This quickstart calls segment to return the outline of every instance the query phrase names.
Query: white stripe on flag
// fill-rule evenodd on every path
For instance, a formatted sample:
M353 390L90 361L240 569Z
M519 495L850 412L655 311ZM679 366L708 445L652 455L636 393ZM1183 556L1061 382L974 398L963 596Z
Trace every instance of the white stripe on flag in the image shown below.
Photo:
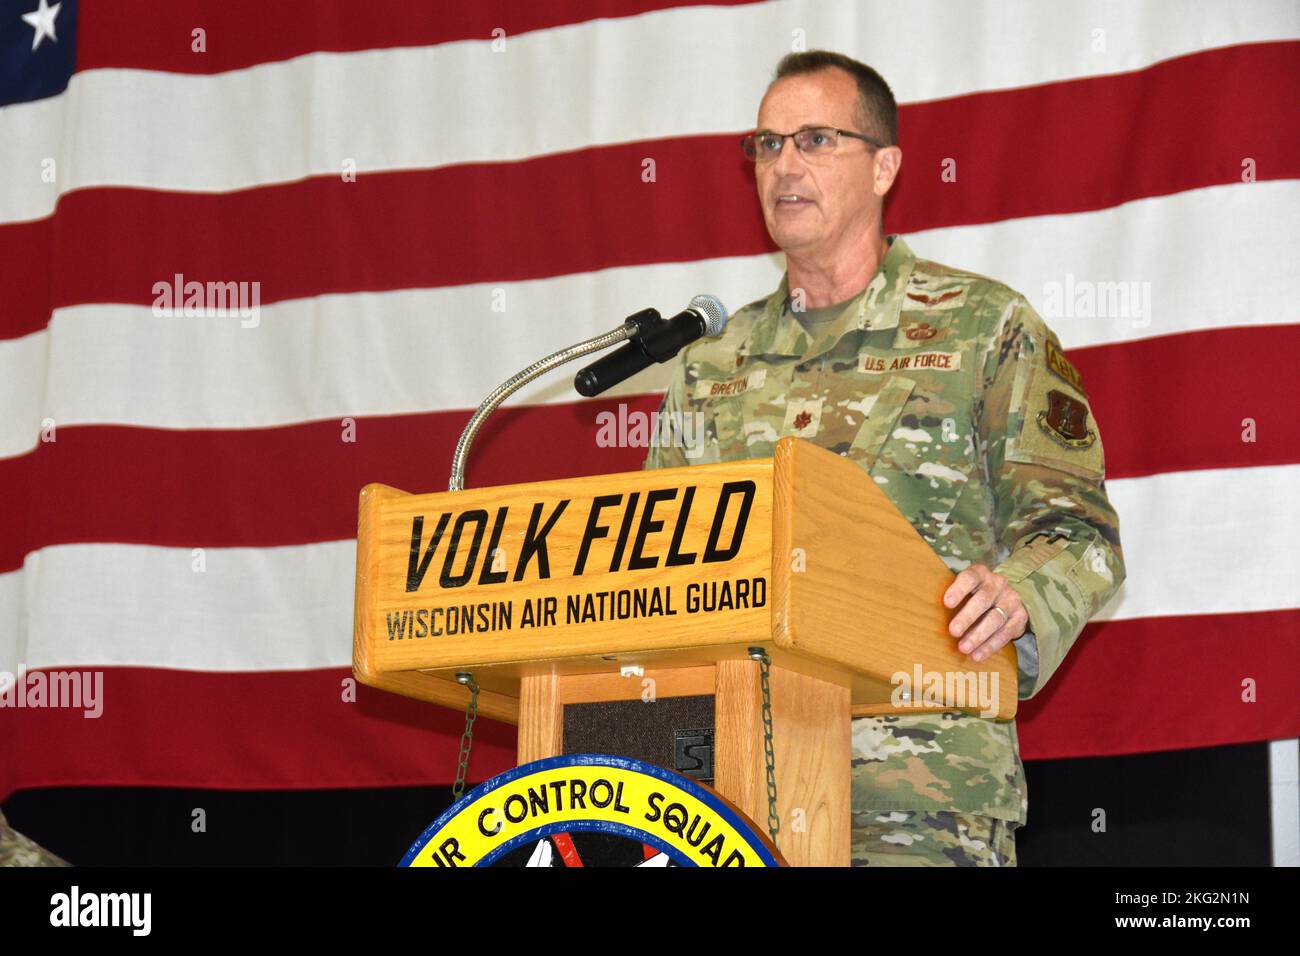
M49 329L0 343L0 394L8 413L0 418L0 459L34 449L43 418L63 426L93 423L172 428L253 428L362 416L474 408L503 379L551 351L617 326L623 317L651 305L671 315L701 291L716 294L733 310L776 289L784 266L779 255L767 255L611 269L534 281L316 297L263 306L256 328L242 328L240 318L161 318L144 306L86 305L57 310ZM1005 280L1045 314L1048 282L1137 283L1150 289L1151 315L1090 318L1044 316L1067 349L1220 327L1300 322L1300 273L1285 260L1294 245L1292 221L1278 211L1300 207L1300 181L1280 181L1195 190L1103 211L921 232L905 236L916 255ZM527 387L511 399L511 405L576 400L571 383L577 365ZM615 396L665 388L670 368L656 365L611 392ZM505 289L505 313L492 311L495 289ZM166 355L167 361L140 362L131 356ZM1160 241L1132 242L1134 236L1164 236Z
M1300 526L1300 508L1295 491L1300 485L1300 465L1183 471L1105 482L1109 496L1119 518L1127 578L1109 604L1096 616L1097 620L1257 611L1300 607L1300 580L1288 558L1294 554L1294 530Z

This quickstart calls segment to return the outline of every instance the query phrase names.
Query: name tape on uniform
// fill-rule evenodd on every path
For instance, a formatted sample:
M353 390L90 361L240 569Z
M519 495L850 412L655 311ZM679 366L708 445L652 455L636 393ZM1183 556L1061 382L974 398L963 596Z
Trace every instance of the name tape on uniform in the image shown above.
M738 395L750 389L761 387L765 383L766 369L758 369L745 376L726 381L710 380L701 380L696 383L694 397L698 399L705 398L731 396Z
M906 370L911 371L919 370L928 371L960 371L962 352L928 351L898 356L891 359L868 355L864 355L859 359L858 372L877 373Z

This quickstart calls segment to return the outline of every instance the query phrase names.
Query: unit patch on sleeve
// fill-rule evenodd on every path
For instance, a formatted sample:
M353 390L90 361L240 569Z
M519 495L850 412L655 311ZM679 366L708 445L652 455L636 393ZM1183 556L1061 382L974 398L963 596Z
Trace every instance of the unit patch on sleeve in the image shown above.
M1025 342L1026 351L1016 363L1016 376L1013 388L1005 459L1051 467L1088 480L1101 480L1105 475L1104 452L1088 397L1077 371L1063 356L1052 335L1048 334L1037 342Z
M1067 447L1074 448L1086 448L1096 441L1096 432L1087 427L1088 409L1085 403L1063 392L1054 389L1047 392L1049 407L1036 413L1038 424L1047 434Z

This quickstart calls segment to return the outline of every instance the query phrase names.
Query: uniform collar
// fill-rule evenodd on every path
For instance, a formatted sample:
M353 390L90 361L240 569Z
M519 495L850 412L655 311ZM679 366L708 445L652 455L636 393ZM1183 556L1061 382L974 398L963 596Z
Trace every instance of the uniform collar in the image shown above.
M783 276L779 287L767 300L764 311L749 335L744 351L751 355L793 356L808 360L830 350L847 333L860 330L871 331L897 328L903 298L916 258L902 237L895 235L877 272L863 292L846 303L842 311L815 342L797 321L785 311L788 294L788 272Z

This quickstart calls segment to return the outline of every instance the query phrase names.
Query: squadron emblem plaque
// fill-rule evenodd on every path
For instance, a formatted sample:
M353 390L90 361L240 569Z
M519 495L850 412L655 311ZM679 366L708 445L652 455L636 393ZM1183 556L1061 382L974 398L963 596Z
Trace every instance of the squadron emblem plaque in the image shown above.
M758 867L786 865L779 852L745 815L706 786L663 768L630 758L597 754L574 754L543 759L517 767L488 780L458 801L429 826L403 857L399 866L469 867L474 866L635 866Z

